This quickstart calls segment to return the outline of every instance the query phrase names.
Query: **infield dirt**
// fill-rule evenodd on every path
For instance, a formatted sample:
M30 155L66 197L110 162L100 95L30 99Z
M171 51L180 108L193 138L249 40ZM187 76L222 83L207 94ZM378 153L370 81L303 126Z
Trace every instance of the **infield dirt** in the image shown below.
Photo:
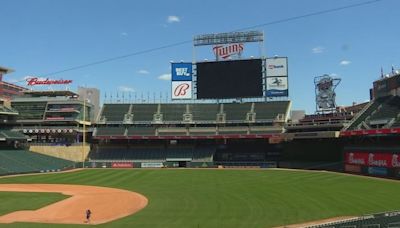
M66 199L32 211L18 211L7 214L0 217L0 223L26 222L45 223L74 224L86 224L86 210L90 209L92 213L90 224L97 224L106 223L135 213L144 208L148 203L147 198L140 194L125 190L112 188L91 186L75 185L43 184L0 184L0 191L15 192L57 192L62 194L72 196Z

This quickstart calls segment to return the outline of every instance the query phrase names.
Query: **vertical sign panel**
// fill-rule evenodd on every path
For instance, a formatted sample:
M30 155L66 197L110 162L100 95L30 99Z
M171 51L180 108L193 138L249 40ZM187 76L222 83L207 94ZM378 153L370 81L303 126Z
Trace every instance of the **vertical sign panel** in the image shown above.
M172 71L171 73L172 77L172 81L192 81L192 63L172 63L172 68L171 66Z
M269 97L273 97L288 96L288 78L286 77L267 77L267 94L265 94Z
M192 99L192 82L190 81L172 81L172 89L171 93L172 95L172 99Z
M279 76L288 76L287 58L285 57L277 57L275 58L267 58L266 61L266 69L267 77L274 76L272 77Z

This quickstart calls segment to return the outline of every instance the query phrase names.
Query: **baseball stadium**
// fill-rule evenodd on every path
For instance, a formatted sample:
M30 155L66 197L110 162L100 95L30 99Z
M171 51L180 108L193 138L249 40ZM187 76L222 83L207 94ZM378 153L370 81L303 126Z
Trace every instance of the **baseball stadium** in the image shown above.
M192 41L193 61L171 61L170 100L133 98L132 94L101 98L99 88L79 86L77 91L65 88L74 82L53 76L47 78L31 76L24 79L25 86L5 80L15 70L0 66L0 227L112 227L212 228L237 227L256 228L279 227L338 228L400 228L400 101L400 71L392 67L391 73L378 75L376 81L370 81L370 100L347 106L337 105L336 88L346 82L336 75L324 74L315 77L313 82L315 98L315 112L310 114L294 109L289 95L290 57L263 55L264 32L257 30L195 35ZM210 48L216 59L197 59L201 48ZM250 42L261 55L244 56L243 51Z

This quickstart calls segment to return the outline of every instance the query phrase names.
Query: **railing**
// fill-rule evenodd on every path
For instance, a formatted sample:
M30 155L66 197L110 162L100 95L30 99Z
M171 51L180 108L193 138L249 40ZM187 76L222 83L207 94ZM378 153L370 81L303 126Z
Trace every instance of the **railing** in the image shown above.
M373 102L371 102L364 106L364 108L357 113L348 124L348 125L344 127L343 131L349 130L348 129L349 127L353 125L353 123L357 121L361 116L362 115L370 108L375 101Z

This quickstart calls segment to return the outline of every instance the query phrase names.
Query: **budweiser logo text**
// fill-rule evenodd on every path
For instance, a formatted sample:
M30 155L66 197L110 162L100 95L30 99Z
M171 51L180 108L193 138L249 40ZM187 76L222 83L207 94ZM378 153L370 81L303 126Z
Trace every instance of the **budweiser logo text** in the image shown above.
M213 47L213 50L215 54L217 57L218 58L220 57L224 59L228 58L228 57L236 54L240 54L244 49L244 47L243 43L232 43L234 44L222 45L218 45Z
M53 80L48 78L43 80L38 79L40 78L34 77L32 78L28 78L27 81L27 85L29 86L40 85L44 85L61 84L68 84L72 83L72 80L67 80L61 79Z

